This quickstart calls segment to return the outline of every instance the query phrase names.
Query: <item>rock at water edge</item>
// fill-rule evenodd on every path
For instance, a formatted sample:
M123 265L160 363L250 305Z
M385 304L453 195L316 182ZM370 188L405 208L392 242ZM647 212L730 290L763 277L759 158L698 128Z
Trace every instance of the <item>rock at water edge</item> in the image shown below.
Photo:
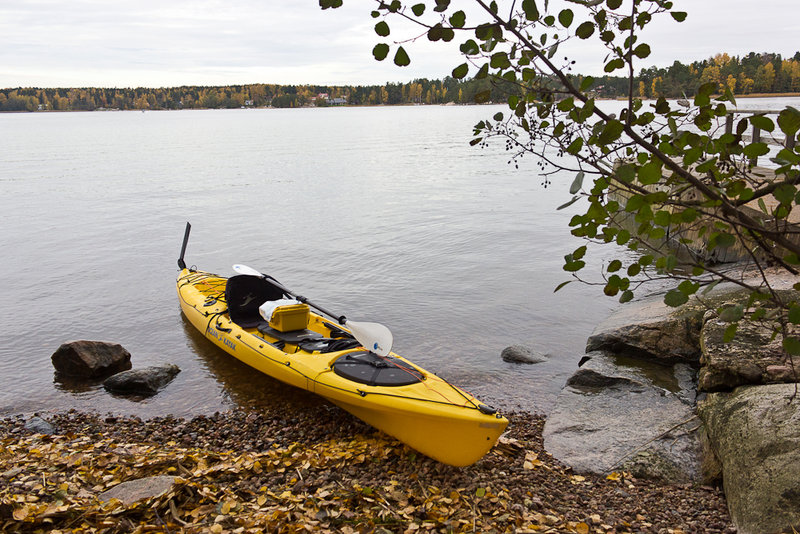
M51 360L57 372L62 375L89 379L107 376L131 368L131 354L119 344L97 341L80 340L62 344L51 356Z
M505 361L511 363L533 364L547 361L547 356L536 352L529 348L521 345L513 345L505 348L501 353L501 358Z
M741 534L775 532L790 532L800 524L800 400L796 395L796 384L775 384L771 385L740 387L730 393L711 393L699 406L698 411L705 423L712 446L722 465L724 489L732 520Z
M53 427L50 423L38 416L33 416L25 422L24 426L26 430L36 433L41 434L51 435L57 433Z
M697 425L692 406L680 395L656 386L634 373L610 365L608 359L597 354L575 373L558 396L554 407L548 416L544 430L544 448L556 458L576 471L606 474L612 471L630 471L636 476L677 483L702 480L701 469L701 448L694 429Z
M639 300L626 303L599 324L587 341L587 352L602 350L617 354L658 361L664 364L670 364L679 362L696 363L699 359L699 334L705 307L687 304L679 308L672 308L663 303L663 296L656 295Z
M145 368L124 371L116 374L106 379L103 383L104 388L110 392L125 395L138 395L147 396L156 394L159 390L170 382L181 370L175 364L168 364L163 366L153 366Z

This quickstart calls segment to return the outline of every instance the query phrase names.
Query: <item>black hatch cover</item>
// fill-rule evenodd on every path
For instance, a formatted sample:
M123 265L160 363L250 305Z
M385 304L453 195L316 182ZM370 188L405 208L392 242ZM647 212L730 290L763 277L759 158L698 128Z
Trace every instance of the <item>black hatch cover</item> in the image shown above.
M372 386L400 386L413 384L421 381L421 373L405 362L393 357L381 357L371 352L361 351L346 354L336 360L333 365L333 369L336 374L347 379Z

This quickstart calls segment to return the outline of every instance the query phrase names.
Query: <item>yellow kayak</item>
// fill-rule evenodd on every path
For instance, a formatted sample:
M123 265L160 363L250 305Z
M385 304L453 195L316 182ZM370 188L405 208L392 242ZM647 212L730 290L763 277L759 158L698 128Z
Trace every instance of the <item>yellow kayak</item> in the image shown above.
M266 277L236 275L229 278L185 267L182 250L177 288L181 309L190 322L207 338L223 350L253 368L285 383L319 394L362 420L405 443L414 449L442 463L457 466L473 464L489 451L508 424L507 419L466 392L392 352L381 355L366 349L347 327L310 310L308 304L291 300L284 287Z

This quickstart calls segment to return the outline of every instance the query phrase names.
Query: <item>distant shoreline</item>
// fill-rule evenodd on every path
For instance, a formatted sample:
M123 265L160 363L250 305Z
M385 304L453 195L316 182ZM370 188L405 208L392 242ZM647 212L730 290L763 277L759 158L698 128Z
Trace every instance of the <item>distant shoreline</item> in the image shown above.
M76 113L99 112L133 112L213 110L234 110L247 109L252 110L275 109L315 109L393 107L430 106L473 106L502 105L506 102L468 103L409 103L387 104L365 104L343 105L317 106L311 105L294 107L248 106L225 108L182 108L178 109L170 108L142 109L99 108L92 110L59 110L45 109L32 111L18 110L0 111L0 114L11 114L18 113L22 114L35 113ZM800 92L784 92L782 93L752 93L740 95L734 95L735 99L800 97ZM625 101L627 97L617 97L615 98L596 98L600 101ZM667 100L678 100L678 98L667 98ZM651 97L644 100L653 100Z

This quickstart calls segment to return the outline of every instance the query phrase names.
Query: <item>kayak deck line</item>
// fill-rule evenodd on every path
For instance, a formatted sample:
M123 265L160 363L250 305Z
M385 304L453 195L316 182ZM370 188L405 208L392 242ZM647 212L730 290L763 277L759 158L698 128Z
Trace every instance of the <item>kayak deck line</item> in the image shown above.
M507 419L460 388L392 352L389 356L379 356L354 341L330 345L332 350L309 350L352 337L348 329L314 312L309 313L305 330L278 332L263 325L244 328L231 320L226 293L229 278L185 267L177 278L177 288L182 311L189 321L210 341L244 363L280 381L318 394L375 427L399 439L418 451L444 463L460 466L473 464L490 449L508 424ZM309 337L315 343L306 343L303 337Z

